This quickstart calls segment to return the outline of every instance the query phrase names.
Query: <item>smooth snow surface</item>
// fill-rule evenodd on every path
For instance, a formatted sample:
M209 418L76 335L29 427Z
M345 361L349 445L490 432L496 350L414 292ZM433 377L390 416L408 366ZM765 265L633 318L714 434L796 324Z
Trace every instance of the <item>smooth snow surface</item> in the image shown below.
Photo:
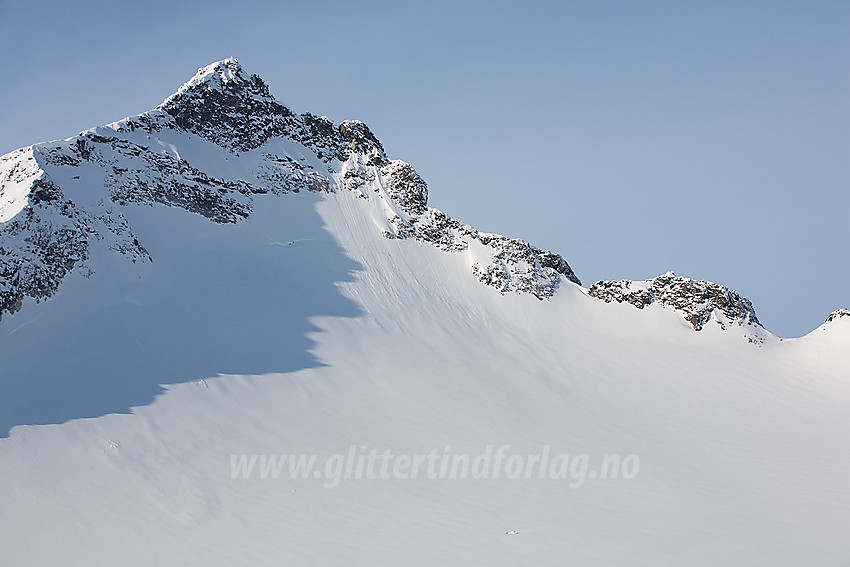
M839 565L850 559L850 482L850 402L846 341L831 343L829 333L755 347L712 326L697 334L670 311L601 303L571 284L546 303L529 296L501 295L469 277L463 254L446 254L421 242L388 240L372 228L368 211L354 194L341 193L305 203L305 194L270 198L256 219L237 226L215 227L182 211L146 207L135 211L157 261L139 281L104 281L96 293L71 283L51 301L2 321L4 358L24 364L5 348L13 339L54 329L49 307L71 318L39 351L24 353L36 368L49 368L66 404L91 397L125 379L170 382L162 396L127 415L110 415L46 427L19 426L0 442L1 563L11 565L792 565ZM355 446L413 454L445 449L473 454L504 444L518 454L536 453L547 443L558 453L601 455L639 455L641 472L632 480L589 480L577 489L560 479L349 479L330 489L322 479L231 478L231 454L317 454L320 461ZM101 385L62 370L107 363L115 372ZM114 317L85 313L85 301L101 303ZM241 233L232 240L215 231Z

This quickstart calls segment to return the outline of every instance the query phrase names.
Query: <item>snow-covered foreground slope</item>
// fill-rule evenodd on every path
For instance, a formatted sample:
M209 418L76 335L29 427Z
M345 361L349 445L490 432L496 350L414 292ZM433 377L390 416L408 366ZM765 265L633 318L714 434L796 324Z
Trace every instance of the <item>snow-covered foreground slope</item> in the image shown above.
M315 147L278 136L234 152L201 136L174 129L120 131L120 125L100 135L179 156L173 177L145 198L119 200L102 188L140 188L127 180L142 153L106 167L77 155L78 165L41 164L49 180L83 215L56 214L29 192L30 229L73 218L86 240L85 254L48 294L27 295L0 319L1 423L10 436L0 439L0 565L843 565L850 561L850 374L850 317L841 313L802 339L780 340L756 325L729 319L719 307L699 332L682 311L723 300L724 292L662 276L655 282L616 285L629 290L654 289L653 302L601 301L575 283L553 256L444 220L418 198L424 190L398 165L373 163L376 145L323 161ZM270 154L327 178L327 191L239 191L223 181L257 186ZM180 161L222 183L203 199L187 199L177 189L199 176ZM74 140L35 147L33 155L62 155ZM666 294L679 285L701 295L685 305ZM20 232L15 254L40 253ZM291 474L285 457L313 464ZM22 206L17 192L4 210ZM295 186L319 184L305 175ZM125 181L103 180L103 170Z

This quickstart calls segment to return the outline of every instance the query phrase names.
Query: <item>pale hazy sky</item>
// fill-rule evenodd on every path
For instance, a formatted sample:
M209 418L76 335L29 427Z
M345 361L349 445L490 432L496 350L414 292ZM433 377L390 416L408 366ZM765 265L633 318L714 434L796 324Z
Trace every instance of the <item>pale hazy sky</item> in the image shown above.
M432 205L482 230L516 236L563 254L586 286L599 279L643 279L671 270L681 275L723 283L750 298L766 328L784 337L799 336L817 327L832 310L850 304L850 1L773 1L393 2L98 2L0 2L0 74L0 154L34 142L71 136L84 129L153 108L204 65L231 55L266 80L275 96L296 111L328 115L336 122L353 117L367 122L392 156L411 162L429 184Z

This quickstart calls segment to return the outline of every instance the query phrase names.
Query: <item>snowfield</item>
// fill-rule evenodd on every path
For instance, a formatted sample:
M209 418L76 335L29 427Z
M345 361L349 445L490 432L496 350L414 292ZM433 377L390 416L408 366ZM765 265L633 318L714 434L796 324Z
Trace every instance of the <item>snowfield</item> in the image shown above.
M0 565L66 565L427 565L834 566L850 564L850 312L842 311L802 339L780 339L759 326L729 319L717 310L699 332L676 308L657 302L642 307L598 300L541 251L454 225L432 230L441 217L389 193L392 178L374 145L331 156L332 141L314 146L277 133L254 148L233 150L173 124L161 112L162 129L126 128L127 120L91 132L116 142L85 142L101 162L71 152L78 138L27 149L63 196L76 206L76 225L20 188L21 177L0 176L0 244L29 255L32 242L8 228L31 209L41 216L35 226L85 226L86 252L48 296L24 296L19 310L0 316ZM227 61L201 70L183 89L240 82L241 70ZM301 187L301 191L247 191L276 179ZM209 193L194 201L171 192L185 186ZM162 156L159 169L140 165L147 155ZM486 282L472 267L495 266ZM26 160L10 153L3 164Z

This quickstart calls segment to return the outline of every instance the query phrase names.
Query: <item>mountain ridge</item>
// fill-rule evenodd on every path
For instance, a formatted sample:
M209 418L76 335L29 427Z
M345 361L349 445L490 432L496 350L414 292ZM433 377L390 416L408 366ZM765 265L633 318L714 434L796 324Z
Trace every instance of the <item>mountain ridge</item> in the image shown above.
M236 59L228 58L200 68L198 73L151 111L83 132L67 140L34 145L0 157L0 227L0 315L21 310L26 298L42 301L54 293L67 273L86 260L89 240L107 238L115 241L109 246L136 261L153 261L124 218L120 208L131 204L175 206L217 222L237 223L251 215L254 195L296 193L302 191L330 192L345 189L382 202L384 235L392 239L416 239L450 252L468 251L471 241L484 246L488 253L470 264L473 277L503 293L529 293L541 300L551 298L563 280L581 286L581 282L563 256L536 248L522 240L478 231L429 206L427 185L410 164L389 158L379 140L363 122L348 119L336 126L328 117L295 113L274 97L258 74L246 75ZM761 326L750 301L731 290L706 281L694 286L680 279L664 293L634 292L640 283L600 281L587 288L590 295L604 301L628 302L642 309L658 296L660 304L675 308L699 332L717 309L727 319L760 332ZM214 173L181 153L179 138L174 144L162 140L182 131L223 148L234 162L248 161L248 171ZM59 175L58 170L73 167L84 169L92 163L100 167L82 176L89 185L102 185L104 191L86 206L79 206L78 191L72 200L52 178ZM322 165L307 163L287 149L273 151L268 147L272 140L291 141L311 151ZM651 281L669 283L665 274ZM242 154L260 154L243 161Z

